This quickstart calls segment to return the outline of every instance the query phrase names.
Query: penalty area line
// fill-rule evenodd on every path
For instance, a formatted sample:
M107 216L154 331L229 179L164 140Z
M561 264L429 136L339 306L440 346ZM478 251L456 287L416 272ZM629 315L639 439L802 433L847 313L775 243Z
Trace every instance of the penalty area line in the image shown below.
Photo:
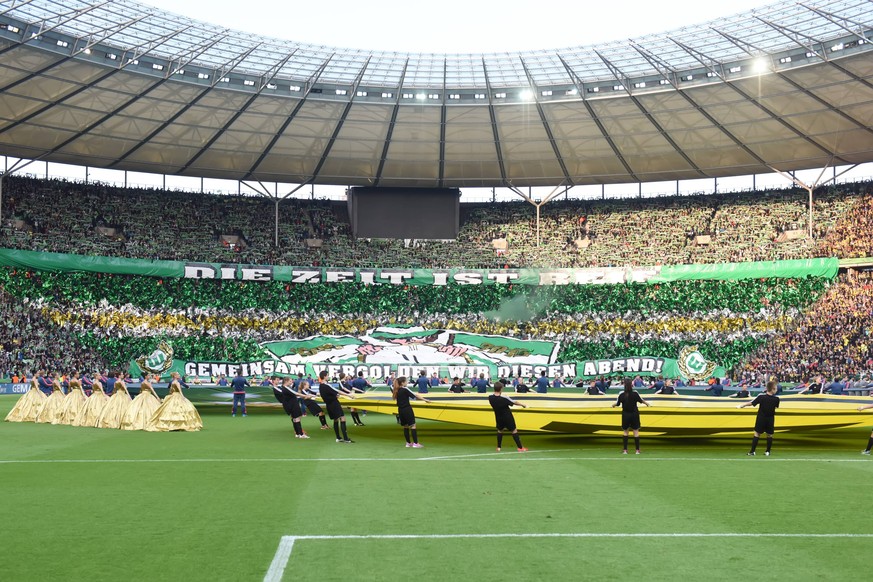
M264 582L277 582L281 581L296 542L308 540L415 540L421 539L434 540L469 539L526 538L801 538L805 539L832 538L847 538L866 539L873 538L873 533L791 533L687 532L648 533L636 532L575 532L573 533L489 533L467 534L423 534L305 535L283 536L268 570L264 578Z
M279 545L265 577L264 582L280 582L283 576L293 548L296 538L292 536L283 536L280 541Z

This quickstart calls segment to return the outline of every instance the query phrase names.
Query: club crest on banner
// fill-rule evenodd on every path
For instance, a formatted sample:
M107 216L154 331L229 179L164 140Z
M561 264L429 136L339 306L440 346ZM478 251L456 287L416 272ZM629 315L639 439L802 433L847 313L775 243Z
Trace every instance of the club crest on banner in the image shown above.
M684 378L707 378L712 375L717 366L716 362L709 361L704 357L698 349L697 345L683 347L680 351L677 360L678 369Z
M154 351L150 355L137 358L136 361L141 370L150 373L157 374L161 374L172 367L174 352L172 347L167 341L162 341Z

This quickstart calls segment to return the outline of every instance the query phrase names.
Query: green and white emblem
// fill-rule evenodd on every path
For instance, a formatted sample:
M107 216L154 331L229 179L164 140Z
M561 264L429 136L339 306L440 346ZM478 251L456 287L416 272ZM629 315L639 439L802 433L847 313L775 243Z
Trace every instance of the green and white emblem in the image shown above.
M137 365L145 372L156 374L161 374L166 371L172 366L174 353L172 347L166 341L162 341L158 346L149 356L142 356L136 360Z
M716 363L705 359L698 349L697 345L683 347L680 351L677 360L679 370L683 377L688 378L693 378L704 379L711 376L717 365Z

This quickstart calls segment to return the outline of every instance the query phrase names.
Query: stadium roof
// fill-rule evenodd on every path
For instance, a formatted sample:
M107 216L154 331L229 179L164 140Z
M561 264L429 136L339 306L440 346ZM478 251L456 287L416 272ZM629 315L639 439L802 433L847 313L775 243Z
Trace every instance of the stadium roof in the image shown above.
M870 0L826 0L815 5L783 2L693 27L605 45L499 54L419 54L345 49L260 37L169 14L132 1L21 0L0 2L0 155L134 171L290 183L431 187L568 185L705 178L860 163L873 161L873 13Z

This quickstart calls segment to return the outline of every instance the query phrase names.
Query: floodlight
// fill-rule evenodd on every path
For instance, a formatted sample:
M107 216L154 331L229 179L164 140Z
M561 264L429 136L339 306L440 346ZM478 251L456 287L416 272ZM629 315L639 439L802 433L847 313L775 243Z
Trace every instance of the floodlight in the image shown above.
M757 74L761 74L767 72L768 68L769 68L768 64L767 59L763 57L759 57L754 60L752 64L752 71Z

